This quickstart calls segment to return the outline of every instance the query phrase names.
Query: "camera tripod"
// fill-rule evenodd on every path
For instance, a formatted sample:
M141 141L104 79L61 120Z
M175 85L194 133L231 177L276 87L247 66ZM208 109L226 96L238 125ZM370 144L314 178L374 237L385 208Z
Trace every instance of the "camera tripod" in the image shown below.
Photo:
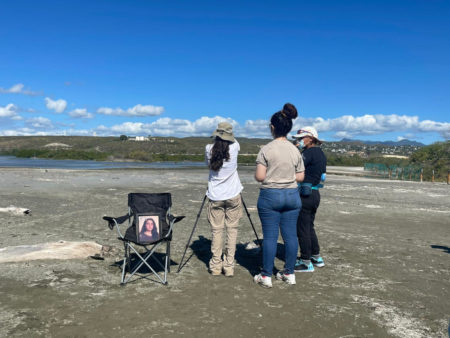
M184 266L188 262L192 255L188 258L184 264L183 263L185 256L190 244L198 222L205 203L207 197L206 193L205 193L200 209L198 213L191 233L187 243L181 260L178 268L177 273L179 273ZM242 194L240 194L241 198L242 204L246 213L253 230L254 233L256 237L257 242L260 248L261 248L261 242L259 238L254 225L251 219L251 217L244 200Z

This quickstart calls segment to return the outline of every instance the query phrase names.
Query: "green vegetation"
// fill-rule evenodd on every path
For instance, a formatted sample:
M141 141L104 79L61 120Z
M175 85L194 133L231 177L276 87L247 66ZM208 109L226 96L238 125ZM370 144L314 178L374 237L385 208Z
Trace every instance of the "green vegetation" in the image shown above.
M325 152L327 159L327 164L333 166L363 166L367 163L379 163L384 165L388 167L391 166L405 166L409 165L409 159L397 158L387 157L383 157L376 154L373 156L366 158L356 155L351 156L343 155L339 155L327 152Z
M10 155L22 158L30 158L34 157L50 159L54 159L63 160L67 159L78 160L91 160L104 161L108 159L108 154L91 151L74 150L56 149L16 149L11 151L5 152L4 154Z
M129 160L150 162L163 161L171 161L175 162L184 161L204 161L204 146L212 141L210 137L191 137L185 138L163 137L148 137L148 141L136 141L123 134L119 137L50 136L27 136L0 137L0 155L11 155L19 157L35 157L53 159L63 159L124 161ZM408 159L388 157L382 157L390 149L400 156L402 147L374 146L367 147L345 143L333 142L326 143L322 146L328 158L328 165L335 166L363 166L368 163L375 164L381 164L399 173L399 168L415 168L423 168L423 180L430 180L434 169L436 180L446 180L448 171L450 167L450 141L446 141L419 148ZM270 139L256 139L238 138L241 150L238 160L240 164L254 165L256 156L262 146L268 143ZM409 175L406 169L399 175ZM343 148L346 152L338 154Z
M404 166L400 166L393 164L388 165L380 163L365 163L364 170L370 172L375 176L387 178L391 179L408 180L412 180L419 181L421 177L422 169L421 167L408 165Z
M435 180L442 181L446 181L448 174L450 170L450 140L445 142L438 142L428 146L426 146L413 153L410 159L411 164L423 167L424 171L423 175L425 180L431 180L433 169L435 176Z
M172 162L191 161L196 162L200 162L204 161L203 155L169 154L153 154L139 150L137 150L129 153L128 158L134 160L138 161L151 162L165 162L169 161Z
M34 157L54 159L77 159L122 161L129 160L150 162L163 161L204 161L204 145L211 142L211 138L201 137L179 138L149 137L150 141L138 141L130 140L125 134L118 137L96 137L60 136L0 137L0 155L11 155L19 157ZM265 139L239 139L241 150L241 155L239 155L239 163L248 164L254 164L260 147L269 141Z
M380 176L400 179L419 180L422 172L422 179L426 181L431 181L434 173L434 177L435 181L446 181L450 170L450 141L440 142L422 148L413 153L409 159L381 158L372 158L371 161L364 164L365 170L369 170L376 173Z
M327 165L334 166L358 166L360 167L364 165L365 161L365 159L364 159L359 156L351 156L339 155L331 153L325 152L327 159Z

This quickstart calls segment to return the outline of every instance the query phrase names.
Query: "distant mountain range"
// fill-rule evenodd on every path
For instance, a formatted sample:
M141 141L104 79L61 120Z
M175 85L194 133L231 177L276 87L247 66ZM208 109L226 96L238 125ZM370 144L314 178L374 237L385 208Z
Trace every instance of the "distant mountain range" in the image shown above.
M360 140L348 139L344 138L339 142L354 143L360 143L368 145L378 145L376 144L391 146L417 146L421 147L425 146L425 144L415 141L404 139L400 141L368 141Z

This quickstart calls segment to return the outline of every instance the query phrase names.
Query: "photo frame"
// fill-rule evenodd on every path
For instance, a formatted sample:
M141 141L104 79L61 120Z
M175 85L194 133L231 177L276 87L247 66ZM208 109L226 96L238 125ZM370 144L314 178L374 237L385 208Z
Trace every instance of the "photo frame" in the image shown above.
M136 225L137 239L139 243L146 244L150 244L159 240L160 240L162 231L161 230L161 226L160 215L154 214L136 214Z

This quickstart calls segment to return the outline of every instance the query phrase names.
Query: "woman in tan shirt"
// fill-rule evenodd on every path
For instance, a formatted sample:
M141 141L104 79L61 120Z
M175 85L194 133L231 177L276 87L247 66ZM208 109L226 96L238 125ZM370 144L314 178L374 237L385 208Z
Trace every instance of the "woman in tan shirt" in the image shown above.
M255 175L256 180L261 183L261 187L257 205L258 211L262 226L263 234L263 268L260 274L254 276L254 281L264 287L272 287L271 277L273 273L274 261L276 253L278 236L280 229L285 247L285 268L277 273L276 278L290 284L295 284L294 268L297 256L298 244L296 229L297 218L301 208L301 201L298 193L297 182L301 182L304 177L304 167L302 158L297 148L287 139L287 134L292 130L293 120L299 116L294 105L287 103L282 110L272 115L270 122L271 133L274 139L260 150L256 161L257 165Z

